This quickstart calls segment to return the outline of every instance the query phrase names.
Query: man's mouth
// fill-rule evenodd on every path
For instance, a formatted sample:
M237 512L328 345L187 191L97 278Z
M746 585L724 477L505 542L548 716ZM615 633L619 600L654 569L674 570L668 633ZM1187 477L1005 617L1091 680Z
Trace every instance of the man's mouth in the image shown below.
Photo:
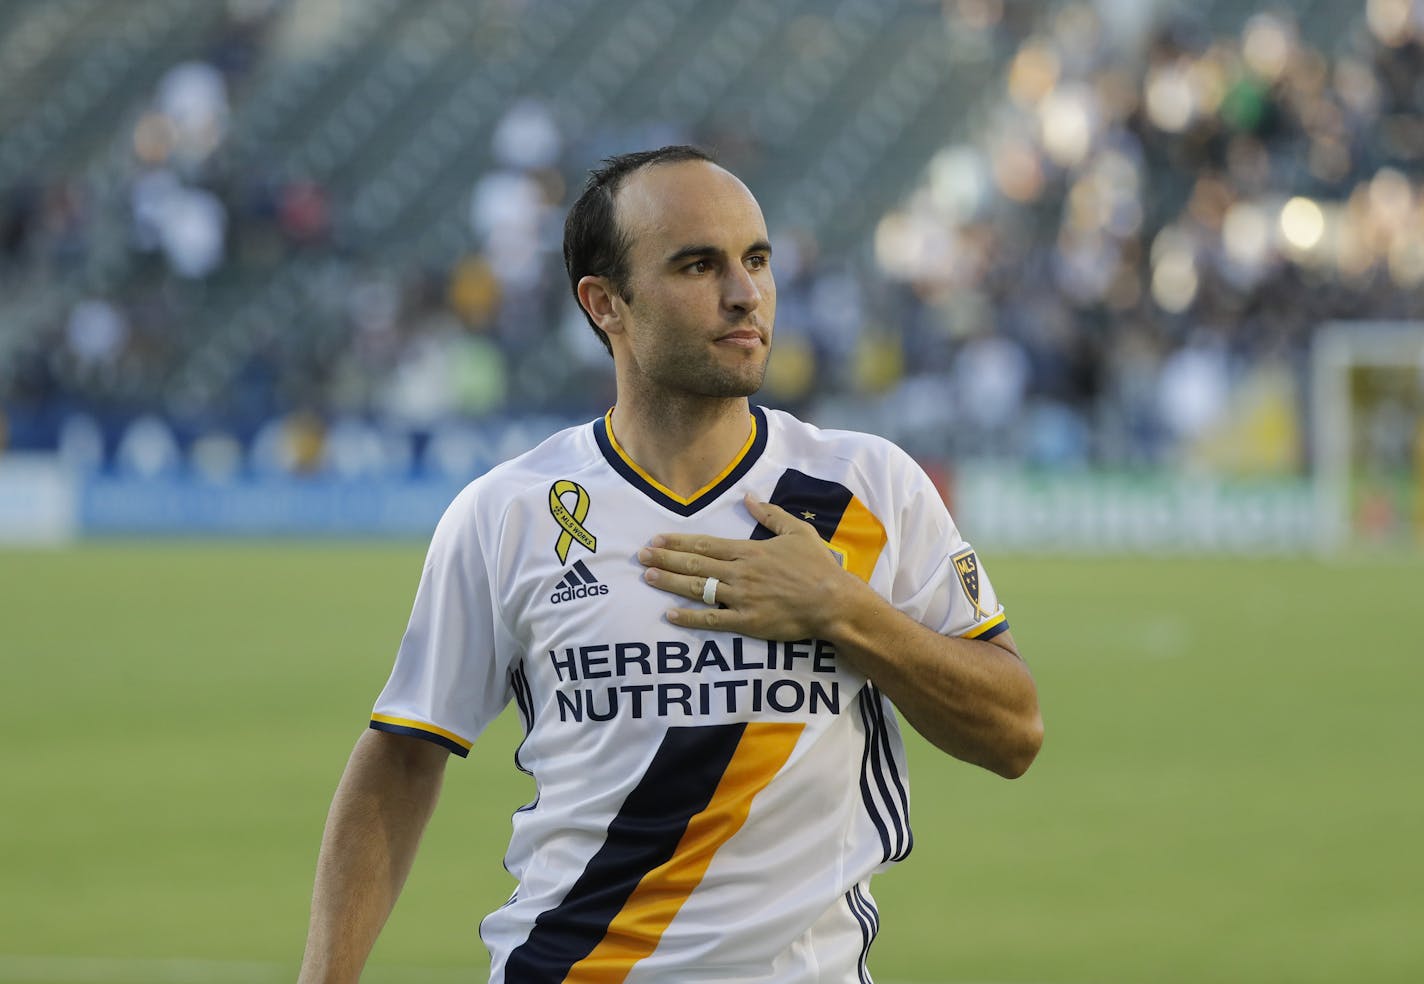
M762 345L762 337L760 332L751 328L744 328L729 333L718 338L717 342L743 347L755 347Z

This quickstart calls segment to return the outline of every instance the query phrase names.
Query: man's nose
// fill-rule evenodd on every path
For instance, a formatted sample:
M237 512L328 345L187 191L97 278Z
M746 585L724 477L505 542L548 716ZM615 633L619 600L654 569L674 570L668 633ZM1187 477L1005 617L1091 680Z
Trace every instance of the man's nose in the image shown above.
M750 313L760 305L762 298L761 290L752 272L738 264L730 267L723 284L723 304L730 309Z

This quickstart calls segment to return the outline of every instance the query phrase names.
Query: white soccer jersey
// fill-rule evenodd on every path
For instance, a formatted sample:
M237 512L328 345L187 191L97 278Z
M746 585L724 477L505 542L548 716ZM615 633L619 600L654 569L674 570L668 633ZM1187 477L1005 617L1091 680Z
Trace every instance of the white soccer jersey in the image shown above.
M518 704L526 733L515 762L536 779L537 797L515 814L506 866L519 882L513 898L481 923L495 982L870 982L865 962L879 919L867 886L871 875L904 858L911 848L904 749L892 705L864 677L839 664L833 647L822 641L776 642L672 625L663 612L687 602L647 585L635 553L659 532L697 532L723 537L766 537L741 500L749 492L811 522L846 566L902 611L941 633L986 639L1008 627L995 593L927 476L902 450L875 436L818 429L782 412L753 408L753 432L736 459L708 488L685 500L650 479L618 446L608 417L564 431L471 483L453 502L434 534L409 625L370 727L430 739L461 755L512 698Z

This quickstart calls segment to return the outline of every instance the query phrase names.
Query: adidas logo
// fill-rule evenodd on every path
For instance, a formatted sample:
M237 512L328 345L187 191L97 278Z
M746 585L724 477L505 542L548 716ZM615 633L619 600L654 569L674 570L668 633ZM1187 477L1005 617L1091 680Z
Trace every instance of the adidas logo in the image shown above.
M566 572L559 585L549 599L555 604L596 595L606 595L609 591L608 586L599 582L583 561L579 560L575 562L570 570Z

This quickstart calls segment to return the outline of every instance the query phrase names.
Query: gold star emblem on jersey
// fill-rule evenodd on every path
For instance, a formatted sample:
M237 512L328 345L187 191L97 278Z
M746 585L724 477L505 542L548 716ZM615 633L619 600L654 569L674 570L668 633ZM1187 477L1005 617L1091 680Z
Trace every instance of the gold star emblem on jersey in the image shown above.
M809 511L804 511L800 514L802 518L808 521L814 520L816 517L816 513Z
M569 551L575 539L591 552L596 552L596 537L583 525L592 503L585 488L570 480L558 480L551 486L549 494L549 506L551 514L562 530L555 544L555 551L561 564L566 562ZM571 493L574 498L573 509L568 508L562 500Z
M976 619L983 619L989 615L980 605L981 587L977 557L973 549L966 549L952 556L956 573L967 598L974 607Z

